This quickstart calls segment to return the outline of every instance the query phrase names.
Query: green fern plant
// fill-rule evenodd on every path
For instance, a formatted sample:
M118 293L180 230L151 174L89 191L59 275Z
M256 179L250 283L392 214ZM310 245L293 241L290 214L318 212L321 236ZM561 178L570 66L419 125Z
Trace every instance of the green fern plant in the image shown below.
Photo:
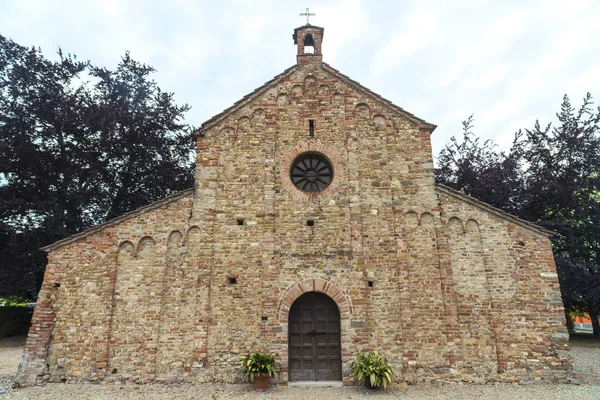
M371 353L367 352L363 353L360 349L356 358L351 364L352 375L358 383L362 383L368 380L372 388L378 388L382 386L386 388L388 383L394 382L394 372L392 368L388 363L384 356L376 350Z
M275 360L272 355L263 350L262 352L253 352L246 355L239 355L240 360L239 363L243 373L247 375L250 379L254 379L254 377L267 375L271 377L276 375L275 366Z

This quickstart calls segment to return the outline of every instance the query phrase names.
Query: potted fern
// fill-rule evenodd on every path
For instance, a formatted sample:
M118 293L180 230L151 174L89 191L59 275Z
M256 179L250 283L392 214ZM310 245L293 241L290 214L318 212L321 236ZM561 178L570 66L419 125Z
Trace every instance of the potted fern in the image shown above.
M382 355L376 350L371 353L367 352L364 353L359 350L356 360L351 363L352 374L356 382L359 383L364 382L365 388L372 390L379 389L382 385L385 389L388 383L394 382L394 372L392 368L388 363L384 356Z
M248 376L254 383L255 390L260 391L267 391L269 378L276 375L275 368L275 358L264 350L261 352L252 352L246 355L240 355L240 362L239 362L242 372Z

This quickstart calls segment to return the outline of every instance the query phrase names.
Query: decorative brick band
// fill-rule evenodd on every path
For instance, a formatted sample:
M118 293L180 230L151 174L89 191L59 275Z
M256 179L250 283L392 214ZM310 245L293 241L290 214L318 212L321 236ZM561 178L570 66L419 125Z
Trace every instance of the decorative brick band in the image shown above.
M334 300L338 307L340 314L342 320L349 320L352 313L352 308L350 299L337 284L330 281L318 278L311 278L291 285L284 293L279 303L277 313L280 323L287 323L290 309L295 300L305 293L310 292L319 292L327 295Z

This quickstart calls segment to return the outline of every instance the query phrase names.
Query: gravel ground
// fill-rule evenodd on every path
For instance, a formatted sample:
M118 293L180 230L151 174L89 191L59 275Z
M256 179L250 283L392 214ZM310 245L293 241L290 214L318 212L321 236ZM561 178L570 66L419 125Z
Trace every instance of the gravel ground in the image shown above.
M12 378L17 368L23 353L23 348L26 336L20 337L0 338L0 395L8 390L12 384Z
M361 387L329 388L272 387L265 393L254 392L250 385L194 384L162 385L157 384L140 386L134 385L117 386L95 385L77 385L49 384L49 385L18 390L14 389L5 395L5 399L117 399L121 400L138 399L158 400L225 399L260 399L299 400L318 399L322 400L345 399L370 399L374 400L395 399L444 399L453 400L466 399L515 400L534 399L587 400L600 399L600 386L550 385L536 385L532 386L506 385L481 386L475 385L419 386L370 393Z
M17 337L0 338L0 375L5 374L11 374L15 372L23 353L23 347L25 343L26 336L21 336Z
M4 339L0 340L0 396L3 400L38 399L82 400L92 399L105 400L122 399L176 400L195 399L263 399L300 400L317 399L321 400L338 399L370 399L374 400L397 399L422 399L433 400L438 399L459 400L463 399L520 400L539 399L550 400L554 399L567 400L600 400L600 342L589 337L577 335L571 341L576 362L575 368L582 373L582 385L518 385L514 384L478 385L457 384L436 386L420 385L371 393L360 387L328 388L272 387L265 393L255 392L250 385L198 384L182 384L164 385L160 384L140 385L75 385L55 384L11 390L2 396L3 388L8 389L10 384L8 372L15 371L20 359L24 338Z
M593 385L600 385L600 340L596 339L591 334L577 334L576 336L572 335L570 340L572 347L572 353L575 359L575 371L579 371L582 376L582 383Z

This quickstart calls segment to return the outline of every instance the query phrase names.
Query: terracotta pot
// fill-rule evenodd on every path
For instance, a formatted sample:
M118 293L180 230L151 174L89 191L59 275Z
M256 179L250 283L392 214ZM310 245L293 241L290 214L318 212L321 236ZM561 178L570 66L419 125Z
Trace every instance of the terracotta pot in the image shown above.
M270 379L269 375L264 375L260 376L255 376L254 379L254 387L256 391L266 391L268 387L269 377Z

